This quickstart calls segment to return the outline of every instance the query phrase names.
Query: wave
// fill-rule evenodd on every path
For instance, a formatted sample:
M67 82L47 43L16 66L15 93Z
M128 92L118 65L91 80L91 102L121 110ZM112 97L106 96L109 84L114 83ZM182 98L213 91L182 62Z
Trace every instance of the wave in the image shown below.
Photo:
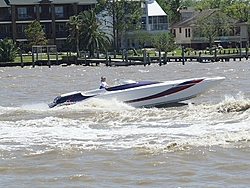
M107 101L99 99L91 100L86 102L68 106L63 106L50 109L44 104L36 104L24 105L20 107L0 107L1 127L2 138L0 148L4 150L14 149L15 150L20 149L31 150L35 153L40 153L37 148L42 151L50 151L55 149L66 150L77 149L81 150L104 149L114 150L125 149L137 149L155 153L160 152L174 152L183 150L187 150L193 147L209 147L213 146L228 147L249 142L250 138L250 129L249 127L250 119L248 107L249 103L249 99L238 93L237 97L227 96L218 104L206 103L196 104L190 103L186 106L166 108L135 108L115 100Z
M115 100L93 99L71 105L61 106L50 109L46 103L26 104L19 107L0 107L0 115L3 120L11 120L15 121L23 119L38 119L50 116L63 118L76 119L92 122L105 123L109 122L123 124L123 123L144 124L142 125L163 124L171 120L172 121L182 124L183 121L190 122L196 122L197 120L206 122L210 124L209 122L232 121L240 121L247 118L249 114L250 100L240 93L236 97L230 96L226 96L221 102L214 104L210 102L196 104L190 103L184 106L164 108L135 108L121 102Z
M239 112L248 110L250 107L250 101L247 97L246 99L243 93L237 93L239 94L235 97L231 96L226 96L224 100L225 101L223 101L217 105L217 108L218 112L226 113L231 112Z
M82 120L74 120L65 118L53 117L47 117L42 119L21 120L16 122L6 121L1 121L1 142L0 146L1 150L23 150L32 151L32 153L43 153L44 151L63 150L91 150L104 149L113 150L136 149L142 150L153 153L172 152L176 152L190 149L194 147L203 147L208 148L213 146L226 147L233 147L236 145L241 145L248 144L250 137L250 131L249 126L250 118L243 121L233 122L218 122L182 121L174 121L170 120L158 121L149 123L139 122L126 122L121 123L117 122L93 122Z

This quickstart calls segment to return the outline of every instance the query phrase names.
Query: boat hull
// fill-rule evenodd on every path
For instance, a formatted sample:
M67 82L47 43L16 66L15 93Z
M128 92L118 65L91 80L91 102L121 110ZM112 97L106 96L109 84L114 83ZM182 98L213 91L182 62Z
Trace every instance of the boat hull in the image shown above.
M151 107L160 106L172 103L176 103L196 97L201 94L218 84L226 78L222 77L215 77L213 78L199 78L187 79L171 81L159 82L149 81L140 81L117 86L106 89L100 89L83 92L74 92L62 95L55 98L54 102L49 104L50 108L59 105L71 104L92 98L96 98L109 100L114 99L128 104L134 107Z

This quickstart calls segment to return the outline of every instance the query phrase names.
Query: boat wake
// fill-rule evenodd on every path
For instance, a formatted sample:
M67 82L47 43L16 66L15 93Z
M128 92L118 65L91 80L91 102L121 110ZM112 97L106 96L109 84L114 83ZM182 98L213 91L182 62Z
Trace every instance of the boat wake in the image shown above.
M245 97L242 93L239 93L236 98L232 96L227 96L226 95L225 100L218 104L218 108L217 106L218 112L226 113L231 112L239 112L248 110L250 107L250 99L246 98Z
M32 104L26 104L21 106L20 108L26 110L40 110L49 109L48 105L45 103L40 103L34 104L36 103Z
M247 144L250 139L250 130L249 126L250 120L250 111L248 110L250 105L250 100L241 94L234 97L227 97L218 104L207 103L195 104L190 103L187 105L179 107L159 108L135 108L115 100L93 99L67 106L62 106L55 108L44 108L45 104L38 104L24 105L20 107L0 107L0 112L2 139L1 149L8 150L9 148L16 149L24 148L28 150L36 150L35 148L42 148L48 150L58 149L63 150L75 149L82 150L103 149L116 150L132 148L154 153L163 152L173 152L191 149L194 147L211 147L215 146L224 147L232 147Z

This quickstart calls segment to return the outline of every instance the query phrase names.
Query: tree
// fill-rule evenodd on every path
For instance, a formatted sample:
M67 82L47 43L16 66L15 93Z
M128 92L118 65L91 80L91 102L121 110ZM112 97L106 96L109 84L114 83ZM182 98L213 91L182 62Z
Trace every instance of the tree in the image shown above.
M249 21L250 18L249 17L250 2L249 0L247 1L238 0L233 4L229 5L222 8L223 12L224 12L234 18L239 20L243 22L245 22Z
M10 62L8 61L13 62L15 60L17 53L20 49L16 47L16 46L13 42L13 40L8 38L5 38L0 40L0 61L3 62Z
M106 34L100 27L101 23L96 19L96 15L93 9L90 10L86 11L85 11L79 14L79 19L81 20L80 39L80 46L90 51L90 54L91 58L94 54L94 51L97 50L105 50L109 47L111 43L109 38Z
M136 41L138 41L140 46L143 47L146 45L144 44L152 43L152 39L154 34L152 32L144 30L138 30L133 32L128 36L132 39Z
M171 33L165 32L166 31L162 32L152 33L148 31L143 31L139 30L134 32L130 35L130 39L131 38L138 41L143 47L145 43L146 44L149 44L156 48L156 49L160 51L169 52L177 48L178 46L175 44L174 37Z
M120 43L122 35L126 34L129 31L133 31L139 28L140 23L139 20L140 19L142 14L141 1L122 0L116 1L118 0L107 1L99 0L99 2L98 6L105 7L104 11L103 12L103 17L110 17L111 19L111 23L113 30L113 46L114 50L119 50ZM135 27L130 27L133 25Z
M68 27L69 31L70 35L69 33L68 40L71 45L72 43L74 48L75 48L77 53L77 57L79 57L80 53L79 46L79 41L80 31L82 24L82 19L81 21L79 15L73 15L75 16L70 16L69 20L70 21L66 22L66 27Z
M179 22L181 18L181 12L180 14L181 9L185 8L189 6L194 6L196 5L196 1L194 0L184 0L157 0L158 3L164 11L168 14L169 20L170 23L173 24Z
M34 45L46 45L48 41L46 38L45 34L41 25L37 20L35 20L29 24L28 25L24 31L29 44L28 45L29 49L30 48Z
M202 0L197 2L195 7L197 10L201 10L212 9L221 8L222 4L222 0Z
M197 2L194 9L199 10L213 9L217 8L223 11L225 14L230 15L230 17L237 19L243 22L245 22L249 21L250 17L249 19L250 0L209 0L202 0Z
M155 48L159 51L169 52L177 48L178 47L175 43L174 38L172 34L167 32L160 32L155 34L154 34L152 39L152 43Z
M235 21L231 18L227 17L225 14L220 11L217 11L215 12L209 16L200 16L195 22L196 27L195 27L193 35L196 37L203 38L204 40L209 42L210 51L210 53L212 49L212 45L214 42L215 37L228 35L233 29L231 24Z

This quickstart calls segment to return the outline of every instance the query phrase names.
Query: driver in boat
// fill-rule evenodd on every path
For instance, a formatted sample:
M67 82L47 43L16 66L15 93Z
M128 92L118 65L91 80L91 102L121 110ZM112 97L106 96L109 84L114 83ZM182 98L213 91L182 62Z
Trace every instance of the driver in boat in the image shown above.
M108 88L109 87L106 81L106 79L103 75L101 78L101 82L100 87L99 89Z

